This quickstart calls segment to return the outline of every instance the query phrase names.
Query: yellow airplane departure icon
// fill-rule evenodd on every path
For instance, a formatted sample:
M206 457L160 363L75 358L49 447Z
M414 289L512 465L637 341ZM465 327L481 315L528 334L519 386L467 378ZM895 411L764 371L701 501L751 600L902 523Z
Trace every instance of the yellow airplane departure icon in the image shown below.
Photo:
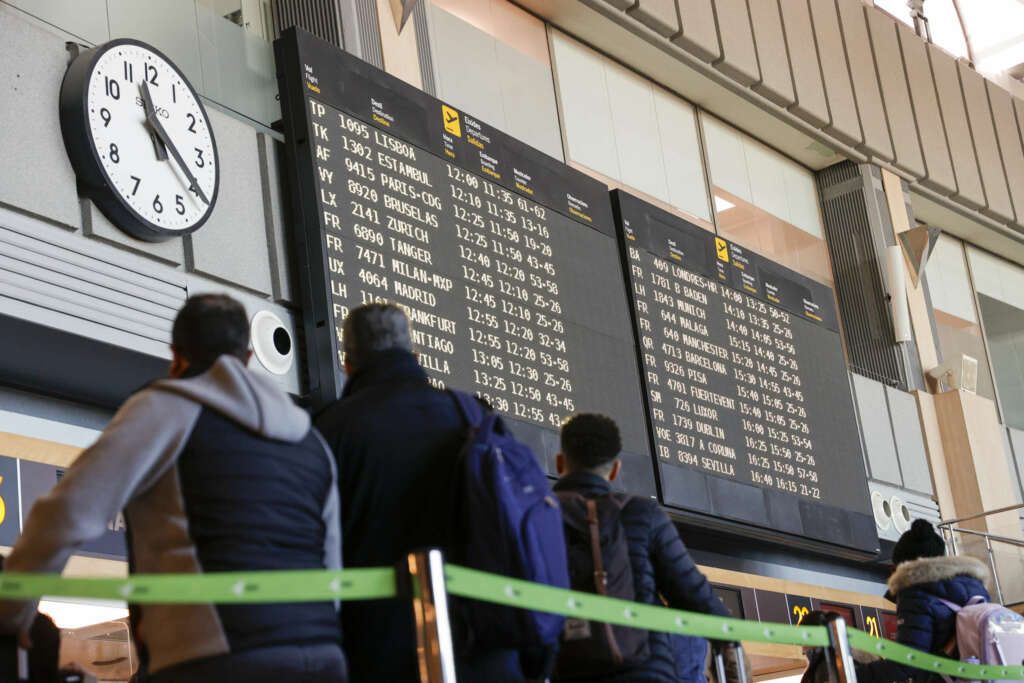
M444 129L449 133L458 137L461 137L461 127L459 113L454 109L446 105L442 105L442 112Z
M728 243L723 239L716 237L715 239L716 249L716 253L719 260L728 263L729 259Z

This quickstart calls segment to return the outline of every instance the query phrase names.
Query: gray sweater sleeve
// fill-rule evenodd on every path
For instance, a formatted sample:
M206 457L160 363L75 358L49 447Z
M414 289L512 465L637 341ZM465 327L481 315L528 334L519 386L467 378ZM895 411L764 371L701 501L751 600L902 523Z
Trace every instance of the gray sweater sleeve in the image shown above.
M136 394L125 403L95 443L78 457L55 488L33 504L21 534L4 564L5 572L60 573L71 554L83 543L101 536L107 530L107 525L131 499L151 486L172 465L187 441L201 412L199 404L171 393L149 389ZM28 604L0 603L0 624L22 627L31 620L35 602Z
M325 568L330 569L342 569L340 510L340 493L336 463L332 452L320 433L313 427L314 434L315 434L329 463L331 474L331 484L323 507L322 516L325 525L324 556Z

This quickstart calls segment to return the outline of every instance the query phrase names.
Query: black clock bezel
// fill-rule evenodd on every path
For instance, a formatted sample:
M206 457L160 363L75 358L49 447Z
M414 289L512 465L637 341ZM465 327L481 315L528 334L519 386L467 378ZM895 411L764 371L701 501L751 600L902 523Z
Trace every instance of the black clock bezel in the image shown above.
M160 242L193 233L204 225L212 214L219 194L220 168L219 152L210 119L199 95L177 65L158 49L141 41L126 38L113 40L80 53L67 68L61 85L59 100L59 116L62 135L67 153L78 180L79 194L93 201L103 214L115 225L133 237L150 242ZM206 212L194 225L182 230L171 229L154 224L142 216L115 190L99 156L88 118L88 89L91 75L98 60L109 51L125 45L130 45L150 51L161 58L173 69L194 98L209 132L214 154L215 169L214 188Z

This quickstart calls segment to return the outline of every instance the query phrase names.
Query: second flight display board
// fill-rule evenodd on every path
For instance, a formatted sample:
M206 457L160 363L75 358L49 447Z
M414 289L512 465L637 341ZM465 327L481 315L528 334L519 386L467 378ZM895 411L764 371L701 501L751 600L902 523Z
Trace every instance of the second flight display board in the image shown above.
M310 35L294 31L277 43L286 121L294 147L298 209L302 212L304 269L307 279L306 330L315 405L335 399L344 385L341 326L347 311L364 303L389 301L402 306L409 314L420 362L436 385L477 392L510 421L517 436L529 444L552 474L560 424L573 412L607 413L621 425L624 449L624 489L648 497L656 494L628 308L606 186Z
M673 507L870 552L877 551L877 538L871 513L860 438L831 289L621 191L613 193L625 269L629 285L653 445L657 455L663 502Z

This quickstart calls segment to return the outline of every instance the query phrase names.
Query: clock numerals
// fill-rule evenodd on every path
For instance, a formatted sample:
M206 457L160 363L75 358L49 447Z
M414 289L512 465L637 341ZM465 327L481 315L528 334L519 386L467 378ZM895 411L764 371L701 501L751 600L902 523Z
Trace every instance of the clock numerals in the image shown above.
M195 164L198 168L203 168L206 164L205 160L203 157L203 150L199 148L194 148L197 156Z
M112 116L109 110L104 106L100 111L100 116L104 123L104 128L108 127L112 119Z
M184 215L186 210L183 199L182 195L175 195L175 208L176 212L180 215Z
M141 182L141 178L133 175L129 177L134 181L134 186L131 195L135 196L139 188Z
M108 153L110 158L112 162L116 164L120 163L120 156L118 146L114 143L110 143Z
M172 84L172 103L176 103L177 102L176 93L176 88L175 84Z
M152 85L156 86L160 85L157 80L158 76L158 70L153 66L149 64L144 65L145 76L145 80Z
M160 196L158 193L154 198L152 205L153 210L157 213L162 215L163 209L163 205L160 201Z
M197 132L195 127L196 125L196 117L191 113L187 113L186 117L190 122L187 130L193 134Z
M105 85L105 91L108 96L116 100L120 100L120 84L114 79L107 76L104 77Z
M129 82L134 82L133 73L133 65L129 61L125 60L123 63L124 79Z

